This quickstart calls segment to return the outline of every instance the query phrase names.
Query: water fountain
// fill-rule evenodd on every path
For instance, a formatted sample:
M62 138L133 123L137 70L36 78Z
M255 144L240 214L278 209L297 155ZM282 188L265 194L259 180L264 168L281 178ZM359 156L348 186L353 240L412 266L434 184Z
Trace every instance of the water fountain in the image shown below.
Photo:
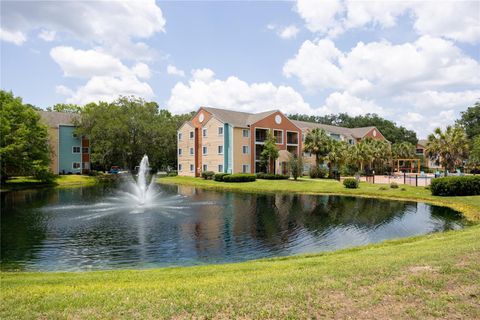
M131 179L129 183L130 195L140 205L149 204L156 196L157 192L155 192L155 175L151 177L150 183L146 182L148 177L150 169L148 156L144 155L140 163L137 181Z

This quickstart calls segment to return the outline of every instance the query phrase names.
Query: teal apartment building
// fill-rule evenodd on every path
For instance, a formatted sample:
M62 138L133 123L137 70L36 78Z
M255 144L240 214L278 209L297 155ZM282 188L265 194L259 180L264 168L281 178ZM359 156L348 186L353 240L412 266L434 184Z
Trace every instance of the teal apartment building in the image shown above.
M71 113L67 113L44 111L39 111L43 123L48 126L49 140L52 153L51 169L54 174L78 174L87 173L90 169L90 147L89 140L84 137L79 137L74 133L75 127L73 122L76 115Z

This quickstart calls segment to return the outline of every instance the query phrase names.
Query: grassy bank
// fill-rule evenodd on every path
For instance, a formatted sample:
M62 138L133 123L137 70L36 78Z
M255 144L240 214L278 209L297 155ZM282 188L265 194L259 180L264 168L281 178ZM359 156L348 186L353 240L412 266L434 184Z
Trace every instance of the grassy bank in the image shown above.
M49 187L64 187L91 186L97 183L97 179L93 177L89 176L79 175L59 175L52 184L44 183L31 177L15 177L7 181L7 183L1 186L1 191L14 190L19 190L40 188Z
M189 177L179 177L166 177L158 179L159 183L168 184L189 185L201 188L220 190L229 190L243 192L274 192L318 194L330 194L349 195L384 198L405 200L422 201L438 205L450 207L463 213L467 219L476 222L480 221L480 196L452 197L444 197L432 196L430 191L423 187L416 187L400 185L398 189L393 189L386 185L360 183L359 189L347 189L342 184L335 180L319 179L299 179L298 181L288 180L258 180L254 182L236 183L228 183ZM388 188L382 191L382 187Z
M455 318L472 319L480 317L480 226L476 225L460 231L441 233L414 238L385 242L380 244L323 254L255 261L233 264L149 270L136 270L66 273L1 273L2 297L0 319L50 319L71 318L109 319L128 318L144 319L173 318L179 319L202 318L348 318L381 318L398 319Z

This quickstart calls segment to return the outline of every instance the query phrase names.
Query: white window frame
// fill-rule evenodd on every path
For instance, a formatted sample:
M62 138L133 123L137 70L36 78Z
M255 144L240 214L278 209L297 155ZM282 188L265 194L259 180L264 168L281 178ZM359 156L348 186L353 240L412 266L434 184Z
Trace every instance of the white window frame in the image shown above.
M300 137L301 133L297 131L291 130L286 130L285 139L286 137L286 144L292 146L298 146L300 143ZM289 131L291 133L296 133L297 135L297 143L288 143L288 135Z
M72 154L80 154L81 152L81 146L72 146ZM78 148L79 151L77 152L75 152L75 148Z
M80 169L81 169L81 162L72 162L72 168L73 170ZM75 167L75 164L78 164L78 167Z
M182 156L183 154L182 148L178 148L178 156Z
M224 151L224 146L222 145L218 145L217 150L217 151L219 155L223 155ZM221 147L221 151L220 153L220 149Z
M223 136L224 134L224 127L223 126L219 126L218 129L218 136ZM220 132L221 129L221 134Z
M219 164L218 167L218 171L219 173L223 173L224 171L223 164Z
M250 154L250 150L249 145L242 145L242 154L248 154L246 155ZM246 151L245 153L245 149L246 147Z
M281 142L276 142L276 144L283 144L284 140L283 142L284 138L284 130L280 129L273 129L273 132L272 132L275 139L276 139L275 135L275 131L280 131L282 133L281 136Z
M248 129L242 129L242 137L247 138L251 137L250 136L250 130ZM245 136L245 132L247 133Z
M250 165L248 164L243 164L242 167L242 173L250 173Z
M202 146L202 155L208 155L208 147L206 146Z
M195 136L194 131L190 131L189 134L189 139L192 139L190 140L194 139Z
M181 141L182 141L182 133L178 133L178 140Z
M189 148L189 153L190 155L194 155L194 148L192 147Z
M208 171L208 164L203 164L202 167L202 171L204 172Z
M190 172L194 172L195 167L194 164L190 164Z
M182 164L179 163L178 166L178 171L182 171L183 169Z
M208 137L208 131L205 127L203 130L202 128L202 137Z

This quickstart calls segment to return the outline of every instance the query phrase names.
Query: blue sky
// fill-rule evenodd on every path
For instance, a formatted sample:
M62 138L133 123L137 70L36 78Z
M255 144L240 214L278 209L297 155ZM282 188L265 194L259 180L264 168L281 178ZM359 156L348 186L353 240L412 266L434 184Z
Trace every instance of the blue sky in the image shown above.
M121 95L138 95L176 113L187 112L204 105L252 112L279 109L287 113L299 112L319 115L344 112L354 115L374 112L416 131L423 138L435 127L453 123L461 111L480 99L480 3L475 1L415 2L336 1L258 2L199 1L193 2L158 2L146 1L26 2L2 1L0 38L1 42L1 87L23 97L24 101L44 108L59 102L84 103L101 100L109 101Z

